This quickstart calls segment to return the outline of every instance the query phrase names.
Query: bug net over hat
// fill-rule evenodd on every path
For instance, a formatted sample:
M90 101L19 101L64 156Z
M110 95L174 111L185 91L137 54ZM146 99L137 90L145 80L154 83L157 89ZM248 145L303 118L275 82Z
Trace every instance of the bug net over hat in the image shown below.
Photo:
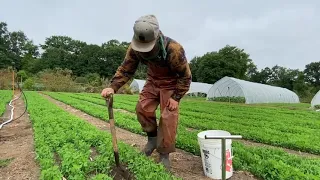
M152 50L157 41L158 35L159 37L159 24L157 18L153 15L145 15L136 20L133 28L134 32L133 39L132 37L131 45L132 49L133 49L140 52L148 52Z

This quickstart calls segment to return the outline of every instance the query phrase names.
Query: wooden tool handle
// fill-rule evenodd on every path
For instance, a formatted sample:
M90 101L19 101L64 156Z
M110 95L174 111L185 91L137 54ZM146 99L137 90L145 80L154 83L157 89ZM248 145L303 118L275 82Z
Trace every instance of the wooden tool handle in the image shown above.
M107 104L108 108L109 117L110 121L112 119L114 119L113 108L113 96L114 95L110 94L110 97L106 99Z
M116 134L116 130L114 121L113 106L113 96L112 93L108 99L106 99L107 107L108 105L109 119L110 127L112 136L112 140L114 152L116 164L118 167L120 166L119 161L119 156L117 142Z

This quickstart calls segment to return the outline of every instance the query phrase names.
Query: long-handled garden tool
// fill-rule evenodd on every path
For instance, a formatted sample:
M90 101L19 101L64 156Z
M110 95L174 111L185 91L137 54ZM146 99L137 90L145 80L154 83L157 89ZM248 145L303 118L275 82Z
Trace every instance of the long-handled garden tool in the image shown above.
M107 98L106 99L106 103L108 108L109 120L110 128L112 137L112 141L114 153L115 161L116 165L116 169L113 169L114 173L118 174L119 175L123 178L127 179L131 179L131 176L129 172L125 167L121 166L119 159L119 154L117 142L116 131L114 119L113 108L113 96L112 94Z
M106 102L108 107L109 119L110 126L112 137L112 141L114 153L115 161L117 167L120 167L119 156L118 147L117 143L116 132L114 120L113 107L113 96L111 93L110 97L106 98Z

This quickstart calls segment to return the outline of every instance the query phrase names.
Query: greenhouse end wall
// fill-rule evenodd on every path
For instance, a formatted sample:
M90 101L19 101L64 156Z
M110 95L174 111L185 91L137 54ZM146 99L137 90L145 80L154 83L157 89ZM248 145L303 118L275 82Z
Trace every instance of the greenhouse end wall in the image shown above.
M285 88L273 86L247 81L226 76L215 83L210 89L208 93L207 100L209 100L218 97L245 97L245 104L264 103L300 103L299 98L297 94Z
M311 102L311 106L313 109L316 105L320 106L320 89L313 98Z
M130 85L130 88L135 92L139 92L139 94L142 90L144 86L146 81L145 80L135 79L134 79Z
M211 84L196 82L191 82L189 90L186 94L194 94L198 95L196 94L201 93L208 94L208 93L210 89L213 85Z

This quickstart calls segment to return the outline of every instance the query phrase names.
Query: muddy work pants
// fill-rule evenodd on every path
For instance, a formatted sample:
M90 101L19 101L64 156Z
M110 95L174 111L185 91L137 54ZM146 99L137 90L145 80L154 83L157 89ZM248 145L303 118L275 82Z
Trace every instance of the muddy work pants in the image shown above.
M148 133L155 132L157 131L157 152L165 154L170 153L175 151L175 146L176 136L178 121L178 114L179 108L175 109L177 110L170 111L166 105L169 99L174 91L174 87L170 88L161 88L151 81L147 81L140 95L139 100L136 106L137 117L144 131ZM161 114L159 123L159 127L157 127L156 115L156 111L159 104L160 104L160 110Z

